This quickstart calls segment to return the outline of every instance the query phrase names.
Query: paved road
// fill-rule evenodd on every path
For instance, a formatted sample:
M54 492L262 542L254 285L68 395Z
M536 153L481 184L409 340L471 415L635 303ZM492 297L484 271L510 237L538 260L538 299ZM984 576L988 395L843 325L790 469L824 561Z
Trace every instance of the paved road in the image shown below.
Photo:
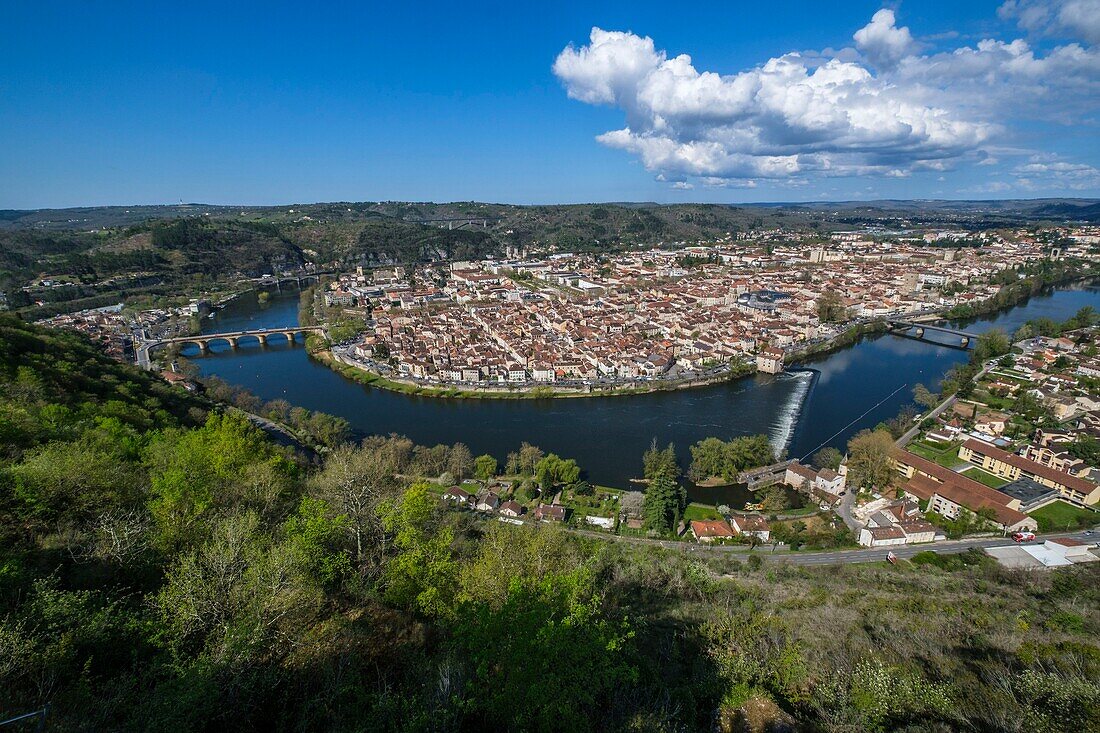
M839 504L835 508L836 512L842 519L850 530L857 535L864 525L853 516L853 510L855 505L856 493L855 489L847 489Z
M799 565L825 565L885 561L891 550L900 559L909 558L919 553L930 550L940 554L958 554L973 548L980 548L1015 544L1009 537L996 537L979 539L950 541L928 544L910 545L882 548L867 548L827 552L783 553L779 554L761 553L768 559L784 560ZM1086 535L1084 531L1069 533L1062 533L1040 536L1036 541L1020 544L1025 545L1041 545L1046 540L1062 538L1069 538L1094 542L1100 541L1100 534L1094 529L1091 535Z
M793 552L788 550L774 549L769 545L762 545L753 550L744 545L707 546L693 543L651 539L642 537L625 537L591 530L571 530L576 533L600 539L643 545L653 545L690 554L723 554L747 557L755 554L767 561L785 562L803 566L849 564L885 561L892 550L897 558L905 559L926 551L932 551L938 554L958 554L973 548L1000 546L1014 544L1011 538L1001 536L879 548L858 548L830 551L811 551ZM1100 524L1087 535L1085 530L1075 532L1059 533L1039 536L1036 541L1022 544L1042 544L1046 539L1071 538L1094 543L1100 541Z
M953 394L942 402L926 415L915 425L895 442L895 446L899 448L904 448L920 431L925 423L936 418L943 412L954 404L958 398ZM975 376L973 381L976 383L981 379L992 369L987 365Z
M296 449L310 456L317 455L315 450L301 441L288 427L262 416L242 410L234 406L226 406L229 412L242 416L248 420L254 425L265 432L268 436L278 444Z

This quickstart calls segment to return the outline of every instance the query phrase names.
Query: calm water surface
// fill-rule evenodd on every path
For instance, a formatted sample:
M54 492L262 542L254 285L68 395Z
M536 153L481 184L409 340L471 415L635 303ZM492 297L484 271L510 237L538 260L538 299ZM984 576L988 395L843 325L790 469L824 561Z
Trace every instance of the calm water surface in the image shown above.
M624 487L641 472L641 454L655 437L659 444L675 443L683 465L689 464L688 446L701 439L765 433L792 457L801 458L828 444L842 449L852 434L892 417L912 401L912 388L919 382L934 390L948 368L967 359L965 351L891 335L865 339L853 347L804 364L805 371L753 376L730 383L690 390L608 398L525 400L453 400L412 396L359 385L309 359L301 343L291 346L277 338L265 349L250 340L235 351L221 343L214 344L209 355L201 358L191 346L185 352L202 372L242 386L266 400L281 398L306 408L343 416L360 435L397 432L423 444L465 442L475 454L489 453L501 460L524 440L564 456L575 458L595 483ZM994 316L956 324L977 333L999 326L1010 333L1029 319L1043 316L1062 321L1087 304L1100 310L1100 287L1093 285L1071 287L1031 298L1027 303ZM262 306L253 294L246 295L204 321L204 333L296 325L299 293L283 289ZM692 499L715 502L742 500L739 491L691 487Z

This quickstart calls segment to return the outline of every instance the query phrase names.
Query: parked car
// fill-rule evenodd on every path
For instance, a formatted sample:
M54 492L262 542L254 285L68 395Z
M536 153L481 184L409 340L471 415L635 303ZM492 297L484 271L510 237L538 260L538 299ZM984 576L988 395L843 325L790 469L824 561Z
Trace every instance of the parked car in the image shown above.
M1031 541L1036 539L1036 535L1032 532L1028 531L1021 531L1013 534L1012 538L1016 543L1022 542Z

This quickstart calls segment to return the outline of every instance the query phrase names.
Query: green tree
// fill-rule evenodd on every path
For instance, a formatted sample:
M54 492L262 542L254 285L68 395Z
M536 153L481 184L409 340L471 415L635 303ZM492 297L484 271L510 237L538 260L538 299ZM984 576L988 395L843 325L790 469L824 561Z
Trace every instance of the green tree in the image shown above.
M651 479L645 493L643 508L644 523L648 530L661 534L668 534L676 528L686 502L686 491L667 473L661 472Z
M264 532L257 513L246 512L220 517L214 522L209 535L196 550L184 553L169 568L165 583L156 596L156 607L171 644L181 652L197 647L205 649L212 659L240 663L263 656L270 649L285 649L288 631L300 628L306 618L318 611L323 595L306 580L298 563L299 556L290 545L275 545Z
M464 694L467 704L496 730L553 731L595 731L615 692L638 678L632 659L632 629L627 621L613 618L605 611L588 572L581 569L550 576L539 582L512 581L501 603L475 601L464 604L453 626L453 645L469 663L470 675Z
M1075 313L1075 315L1062 324L1062 331L1068 331L1090 327L1096 324L1100 320L1100 316L1092 306L1084 306Z
M790 502L785 487L780 484L775 484L765 488L759 493L761 508L767 512L777 512L790 508Z
M931 409L935 407L939 404L940 399L939 395L933 393L922 384L918 383L914 388L913 393L914 401L923 407Z
M451 549L453 534L448 527L438 527L434 520L439 509L439 504L427 483L417 483L409 487L398 501L384 502L379 509L384 529L393 537L393 545L398 553L386 564L383 581L385 598L389 602L427 616L447 616L452 612L457 583L458 566Z
M744 470L770 464L775 460L774 452L767 435L754 435L735 438L729 441L724 441L711 437L697 443L691 447L692 463L688 475L696 481L715 476L731 481L735 479L738 473Z
M76 442L52 442L28 452L22 461L10 468L10 475L14 482L14 493L21 505L20 512L24 517L42 521L56 521L63 518L71 520L84 521L108 509L131 506L140 500L142 489L147 480L138 467L118 455L101 449L94 440L84 439Z
M285 490L296 471L292 463L277 454L263 434L244 419L236 416L211 414L203 428L190 431L167 431L152 442L144 454L144 461L149 470L151 487L149 507L159 527L160 541L165 547L194 538L197 533L197 523L214 504L238 504L260 510L269 509Z
M671 474L675 478L679 478L680 470L676 458L675 447L671 443L663 450L658 448L656 438L654 438L650 446L643 455L643 476L648 480L663 472Z
M1030 327L1032 333L1036 336L1046 336L1051 337L1059 335L1061 329L1059 324L1047 317L1040 317L1027 322L1026 326Z
M354 550L354 557L357 567L378 566L389 547L389 535L384 531L378 510L383 502L396 498L400 492L400 486L394 475L401 470L406 447L401 439L380 439L362 447L342 446L328 453L323 469L312 476L309 482L309 495L323 500L339 514L347 518L347 522L342 525Z
M983 361L1005 355L1010 351L1011 345L1009 338L1002 329L994 328L980 335L974 353L974 358L979 361Z
M846 310L841 297L836 291L830 289L823 292L818 298L816 302L816 309L818 317L821 322L837 322L845 320L846 316Z
M346 547L348 520L347 515L335 514L325 501L303 496L296 513L285 522L284 531L296 556L298 565L324 586L331 587L351 575L352 570L350 552Z
M468 447L462 443L456 443L450 449L447 454L446 469L453 477L454 481L461 483L466 478L471 475L474 467L472 454Z
M543 458L536 464L535 475L543 491L550 489L555 483L576 483L580 476L580 469L574 459L563 459L551 452Z
M1100 440L1082 431L1067 448L1068 452L1074 456L1083 460L1090 466L1096 466L1100 465Z
M893 485L897 472L892 457L894 438L889 432L882 430L863 430L848 442L848 458L849 481L857 488L875 488L881 491L886 491Z
M534 474L535 468L544 455L542 451L537 447L523 441L518 454L518 471L524 475L530 476Z
M477 457L474 461L474 474L476 477L487 481L496 475L498 464L496 459L492 455L484 454Z
M816 452L813 456L812 461L813 465L820 469L827 468L836 471L839 467L843 459L843 455L838 449L831 447L825 447Z
M709 437L689 447L693 459L689 471L689 475L693 480L698 481L715 476L722 476L726 471L726 443L715 437Z

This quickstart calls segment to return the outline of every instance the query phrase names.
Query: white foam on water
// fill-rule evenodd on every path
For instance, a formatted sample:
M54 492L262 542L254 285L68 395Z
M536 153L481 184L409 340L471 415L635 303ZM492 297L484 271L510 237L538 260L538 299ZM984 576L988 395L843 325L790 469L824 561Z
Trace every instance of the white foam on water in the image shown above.
M772 424L769 439L777 456L784 453L790 445L798 421L815 378L815 374L810 371L799 371L797 372L785 372L778 378L784 381L794 381L795 383L784 403L780 407Z

